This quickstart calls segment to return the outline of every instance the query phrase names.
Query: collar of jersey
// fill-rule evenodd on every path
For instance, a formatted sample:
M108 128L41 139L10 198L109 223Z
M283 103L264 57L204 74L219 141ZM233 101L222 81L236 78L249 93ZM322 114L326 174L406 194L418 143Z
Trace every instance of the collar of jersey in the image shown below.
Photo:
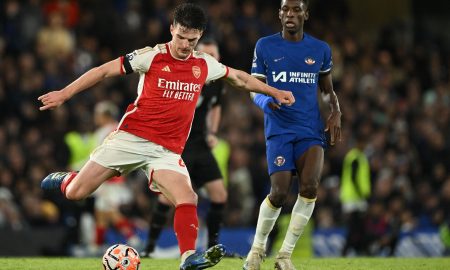
M304 32L303 34L303 38L301 40L297 41L290 41L286 39L283 38L281 30L278 34L279 38L283 41L290 44L299 44L303 42L305 42L305 40L309 38L309 35L308 34Z

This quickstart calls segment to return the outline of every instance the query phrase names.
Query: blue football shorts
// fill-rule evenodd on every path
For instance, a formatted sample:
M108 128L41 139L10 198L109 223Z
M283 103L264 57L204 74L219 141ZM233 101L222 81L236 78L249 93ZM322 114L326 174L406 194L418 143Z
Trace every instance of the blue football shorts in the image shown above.
M295 161L312 146L318 145L324 148L326 147L326 141L321 139L309 138L305 139L301 139L295 134L283 134L269 137L266 141L266 153L267 159L269 176L278 171L289 171L296 172L296 168Z

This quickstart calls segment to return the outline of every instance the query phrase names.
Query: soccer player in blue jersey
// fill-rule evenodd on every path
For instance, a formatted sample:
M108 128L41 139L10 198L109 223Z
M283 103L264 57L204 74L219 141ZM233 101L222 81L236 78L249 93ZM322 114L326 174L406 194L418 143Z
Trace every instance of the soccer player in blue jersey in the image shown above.
M296 172L299 180L299 195L293 208L290 223L283 244L275 259L275 270L295 269L290 257L298 239L302 233L313 212L324 159L324 149L326 145L325 132L330 132L330 145L341 140L341 115L338 99L333 89L331 72L332 66L331 50L328 44L311 36L303 31L304 22L309 18L308 0L282 0L279 15L282 26L282 32L262 38L256 44L251 74L272 86L282 89L291 89L297 101L293 106L282 106L271 97L259 94L253 94L253 100L264 112L267 162L271 181L270 193L261 205L253 244L244 264L243 270L253 270L260 269L260 265L265 254L267 238L275 223L285 202ZM329 95L331 111L324 129L319 109L318 88L323 92Z

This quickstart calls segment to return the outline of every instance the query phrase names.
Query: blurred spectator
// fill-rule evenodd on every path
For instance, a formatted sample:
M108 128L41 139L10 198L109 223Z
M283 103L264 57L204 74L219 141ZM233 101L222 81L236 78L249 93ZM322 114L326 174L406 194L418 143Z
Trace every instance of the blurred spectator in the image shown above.
M95 200L94 207L94 212L96 224L96 235L95 244L102 245L105 243L105 235L106 231L109 227L116 228L120 234L124 235L129 242L137 240L129 238L135 237L134 226L128 217L121 212L121 207L131 204L133 200L133 194L131 189L126 183L126 178L122 176L112 178L100 186L94 193ZM97 128L94 135L95 142L95 146L100 145L107 136L117 128L118 123L116 119L119 117L119 111L115 104L110 101L103 101L96 104L94 111L94 118ZM135 242L134 245L139 244Z
M19 209L13 200L13 196L8 189L4 187L0 187L0 229L4 229L6 228L15 230L19 230L23 228L24 224L23 223L23 219L20 213Z
M57 12L52 12L48 18L47 26L41 29L38 34L37 45L37 51L39 55L47 59L60 60L65 60L73 53L75 46L75 40L72 35L69 31L64 25L64 14Z
M310 3L315 19L308 22L307 31L325 40L333 47L333 76L343 115L343 137L348 140L326 151L324 174L317 201L319 211L315 215L317 226L322 227L345 225L336 193L343 166L344 155L352 148L361 122L366 121L366 152L369 157L373 190L369 203L382 200L386 211L387 235L394 246L396 234L425 226L435 229L449 223L449 209L450 145L446 139L450 137L450 67L449 34L427 18L439 16L420 1L408 1L412 11L407 21L379 21L355 12L355 5L384 9L366 1L337 1L321 0ZM60 198L40 192L38 179L49 172L66 169L69 155L63 135L83 125L92 132L94 123L87 123L82 119L92 119L91 107L105 99L113 101L122 110L135 96L137 79L111 79L94 91L77 96L77 100L50 112L38 112L36 98L45 91L59 88L86 70L134 48L150 45L169 39L170 10L176 1L165 0L147 1L5 0L0 3L0 189L9 191L13 199L1 199L0 216L5 220L5 210L17 228L56 224L78 229L74 218L80 210L75 205L61 202ZM222 126L223 136L229 144L232 158L229 165L230 194L248 194L248 197L230 196L230 208L226 223L230 226L251 225L257 214L256 207L268 190L262 129L264 119L246 95L229 90L225 102ZM223 63L249 71L251 63L255 38L279 31L279 18L271 13L280 3L260 0L236 1L201 1L210 16L210 25L205 34L216 37L223 53ZM146 186L131 182L137 200L125 210L134 216L141 217L150 213ZM325 12L317 12L324 4L334 6ZM78 242L79 236L74 234L72 243ZM57 209L47 206L51 201Z
M228 188L230 194L233 194L227 203L228 211L225 215L226 225L231 226L236 226L249 225L253 210L254 210L254 200L251 182L251 175L248 167L249 159L248 152L243 149L239 148L232 151L230 160L231 164L230 166L233 172L230 174Z
M43 10L46 17L52 17L54 13L58 13L62 15L64 26L71 28L74 28L77 24L79 20L79 14L80 12L78 4L78 0L50 0L45 2L43 6Z
M374 229L364 226L365 214L368 207L367 201L371 193L371 184L369 160L364 152L368 133L358 130L358 134L356 138L355 147L350 150L345 156L342 170L342 174L340 190L340 196L347 226L347 236L345 245L342 252L345 257L351 248L358 254L368 254L368 247L365 242L367 238L368 229ZM371 221L370 216L368 221Z

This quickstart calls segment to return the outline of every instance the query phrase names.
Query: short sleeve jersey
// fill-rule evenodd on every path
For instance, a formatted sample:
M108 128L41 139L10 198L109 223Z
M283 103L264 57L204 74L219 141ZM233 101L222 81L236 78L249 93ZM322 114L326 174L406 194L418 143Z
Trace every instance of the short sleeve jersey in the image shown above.
M118 129L125 131L158 144L176 153L181 154L183 150L190 131L196 105L204 84L228 75L228 68L207 54L194 51L187 59L176 59L170 52L170 43L156 45L154 48L147 47L133 52L121 58L123 70L128 74L134 72L140 75L137 91L137 98L127 109L119 124Z
M292 106L282 106L280 110L274 111L265 115L265 132L266 138L275 135L290 133L298 134L302 138L322 138L323 134L323 124L320 115L317 93L319 75L329 73L332 67L332 61L331 50L328 44L305 33L303 39L298 42L293 42L282 39L281 32L273 35L262 38L257 42L255 49L251 72L253 76L265 79L268 84L276 88L292 91L296 101Z

